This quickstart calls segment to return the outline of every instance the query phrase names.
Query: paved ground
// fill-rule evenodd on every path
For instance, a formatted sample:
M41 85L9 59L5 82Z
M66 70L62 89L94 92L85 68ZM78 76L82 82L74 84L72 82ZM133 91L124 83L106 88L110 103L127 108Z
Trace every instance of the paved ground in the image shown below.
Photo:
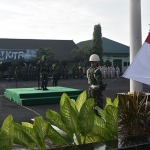
M37 112L44 117L45 117L45 113L47 109L52 109L58 112L59 112L59 105L45 105L33 106L23 107L5 98L4 98L3 94L6 88L14 88L16 87L16 83L14 81L10 82L6 81L0 81L0 126L5 118L10 114L12 114L15 122L30 121L30 119L38 115L28 109L31 109ZM104 79L104 82L109 83L104 93L107 97L114 98L115 98L116 93L124 92L128 92L129 90L129 81L128 79L120 78L110 83L109 82L114 79ZM72 88L76 88L86 90L88 89L87 79L69 79L67 80L60 80L58 84L60 86L68 87ZM37 85L37 81L22 81L18 83L18 88L23 87L36 87ZM145 92L149 92L150 91L150 87L146 85L144 85L144 90ZM49 81L49 86L51 86L51 84Z

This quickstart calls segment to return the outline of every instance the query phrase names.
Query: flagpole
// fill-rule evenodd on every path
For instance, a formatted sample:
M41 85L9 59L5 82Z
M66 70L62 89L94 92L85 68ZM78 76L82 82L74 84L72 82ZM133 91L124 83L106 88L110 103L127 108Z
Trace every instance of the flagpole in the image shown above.
M141 47L142 43L141 34L141 0L129 0L130 2L130 63L132 62L138 51ZM143 84L136 81L130 80L130 92L143 92Z

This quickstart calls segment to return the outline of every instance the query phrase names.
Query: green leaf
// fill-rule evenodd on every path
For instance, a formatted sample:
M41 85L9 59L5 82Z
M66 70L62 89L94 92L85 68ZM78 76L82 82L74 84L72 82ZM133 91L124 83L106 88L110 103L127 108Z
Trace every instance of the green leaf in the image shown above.
M80 111L80 110L85 101L86 101L87 97L86 91L84 91L77 97L76 102L76 107L78 111L79 113Z
M48 123L44 121L42 117L40 116L34 118L34 123L33 125L29 123L24 122L22 123L23 127L22 125L24 131L29 137L31 140L32 141L37 145L39 149L43 150L46 149L44 140L45 140L49 127Z
M101 127L97 125L94 125L94 126L90 134L93 134L95 136L99 136L102 138L100 139L107 140L112 140L113 139L111 134L110 133L107 129L106 127Z
M61 118L63 122L69 131L70 130L73 134L74 132L77 138L79 143L80 143L81 139L80 141L80 135L79 137L78 130L77 121L78 117L77 113L71 105L70 101L68 97L69 96L67 96L63 94L63 100L61 99L62 100L61 105L62 105L60 110L61 114ZM62 104L63 102L63 106Z
M23 127L24 126L19 125L21 124L15 123L14 124L14 141L12 141L16 144L18 144L23 145L28 147L32 150L34 150L34 144L32 140L26 133Z
M81 108L78 120L79 129L81 134L84 136L86 136L92 129L94 125L94 113L93 109L94 103L94 99L90 98L92 99L89 99L85 102Z
M63 106L66 99L67 97L68 99L68 95L65 93L63 93L61 97L60 103L60 107L62 107Z
M105 108L105 112L106 124L107 129L109 130L111 134L116 136L117 138L118 136L118 123L119 109L118 108L111 105L109 105Z
M107 97L106 98L106 104L104 110L107 106L108 105L113 105L112 100L111 102L111 98Z
M60 146L67 145L68 145L67 141L53 128L50 124L49 129L47 135L48 138L55 144Z
M98 113L101 117L105 119L104 112L100 107L96 106L95 108L98 112Z
M103 141L103 138L100 136L96 136L92 134L88 134L86 137L86 141L85 142L86 144L91 143L99 142ZM82 142L84 139L84 137L82 137Z
M22 126L29 127L29 128L33 128L33 124L26 122L22 122Z
M118 95L117 96L113 102L113 105L116 107L118 107L119 100Z
M77 119L78 117L75 111L72 106L71 107L70 100L66 97L65 96L65 100L61 110L61 118L66 127L73 133L76 133L78 129L77 128Z
M12 150L13 138L14 134L14 130L13 119L12 115L9 115L4 121L1 128L0 137L0 150Z
M45 142L44 141L48 132L49 128L49 124L43 120L42 116L37 116L39 117L35 117L34 120L33 129L34 129L36 133L37 139L39 142L42 149L45 149L43 148L47 149L45 147Z
M22 125L23 130L31 140L31 142L35 143L38 148L41 149L41 145L39 144L42 142L39 142L39 137L38 139L37 134L35 130L33 130L35 129L30 127L24 126ZM24 123L22 124L26 125L26 123Z
M63 93L61 97L60 104L60 110L64 104L65 100L68 99L69 100L71 105L76 112L78 116L78 112L76 107L75 102L74 100L69 98L69 96L65 93Z
M71 131L68 130L65 125L61 119L61 116L56 112L52 110L47 110L46 113L46 117L51 124L57 127L63 131L65 132L65 135L66 133L71 140L72 142L73 140L73 133L72 135Z
M71 99L68 97L69 100L71 105L75 111L77 115L79 115L78 110L77 111L75 100Z
M105 121L101 118L98 116L94 115L94 125L96 125L100 127L105 128Z

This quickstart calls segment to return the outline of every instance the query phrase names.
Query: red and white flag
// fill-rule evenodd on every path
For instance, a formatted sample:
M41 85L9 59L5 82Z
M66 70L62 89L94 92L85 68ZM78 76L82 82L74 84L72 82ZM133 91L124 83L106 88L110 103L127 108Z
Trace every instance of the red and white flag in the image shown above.
M150 32L144 43L140 49L132 62L125 72L124 71L123 77L127 78L143 83L150 85Z

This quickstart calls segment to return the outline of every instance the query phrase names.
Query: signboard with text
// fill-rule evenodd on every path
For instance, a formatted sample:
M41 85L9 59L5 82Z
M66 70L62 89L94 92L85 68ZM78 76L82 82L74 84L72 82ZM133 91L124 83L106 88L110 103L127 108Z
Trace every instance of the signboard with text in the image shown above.
M0 61L5 62L12 62L16 61L17 62L25 62L29 61L33 58L36 57L38 49L0 49Z

